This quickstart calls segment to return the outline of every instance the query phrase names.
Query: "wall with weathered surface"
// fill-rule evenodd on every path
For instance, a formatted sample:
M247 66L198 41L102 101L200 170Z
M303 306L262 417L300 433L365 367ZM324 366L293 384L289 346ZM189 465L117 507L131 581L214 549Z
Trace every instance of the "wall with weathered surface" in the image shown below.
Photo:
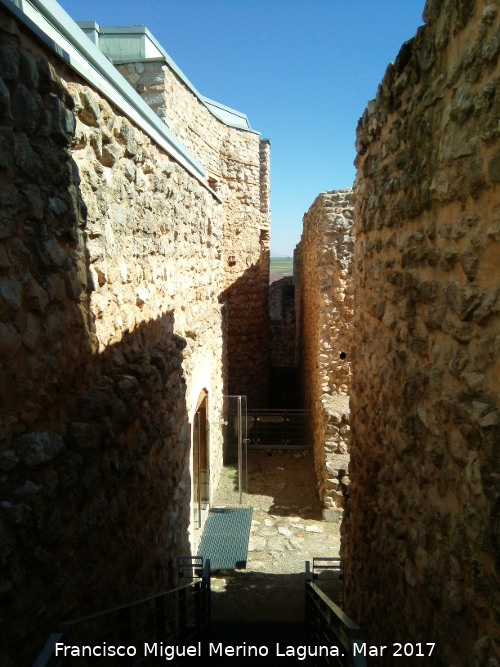
M299 377L297 364L296 341L295 289L293 276L286 276L277 280L272 279L269 288L269 308L270 326L269 330L270 394L269 407L274 409L301 408L301 397Z
M318 485L320 496L323 500L324 507L322 512L324 520L332 522L340 522L343 517L345 498L349 485L348 469L349 465L349 445L350 425L349 396L345 394L322 394L314 410L313 442L316 455L320 463L317 469Z
M497 3L430 0L425 6L424 25L413 40L404 44L395 63L388 68L374 101L370 102L358 126L355 196L355 315L351 409L350 509L343 523L343 554L346 561L347 612L361 624L367 643L437 642L432 656L418 659L430 665L480 666L500 664L499 608L500 498L499 470L500 404L499 380L500 306L498 298L500 281L500 9ZM377 664L392 664L391 659L378 658Z
M268 332L267 289L269 278L270 199L269 178L270 143L267 139L260 142L258 133L224 124L215 116L186 83L179 78L168 63L159 61L118 64L118 69L206 169L211 184L223 202L224 234L222 260L225 271L225 292L222 298L226 305L228 380L228 394L246 394L250 407L266 406L268 401Z
M293 277L289 276L273 282L269 285L270 340L270 362L272 367L295 367L296 363L295 356L295 295Z
M352 267L353 259L352 214L351 189L320 193L304 217L302 237L295 253L294 274L296 285L296 305L298 324L298 347L300 358L301 380L304 407L311 410L315 465L320 497L324 504L324 519L339 520L342 514L343 497L342 488L347 483L346 474L348 463L347 443L349 430L348 394L351 380L350 361L353 313Z
M220 297L228 283L222 263L225 224L220 202L205 188L42 45L4 9L0 7L0 481L1 633L2 665L29 664L58 621L145 596L173 585L177 555L190 553L191 491L191 422L200 390L208 390L212 487L216 481L222 455L221 426L223 382L223 318Z

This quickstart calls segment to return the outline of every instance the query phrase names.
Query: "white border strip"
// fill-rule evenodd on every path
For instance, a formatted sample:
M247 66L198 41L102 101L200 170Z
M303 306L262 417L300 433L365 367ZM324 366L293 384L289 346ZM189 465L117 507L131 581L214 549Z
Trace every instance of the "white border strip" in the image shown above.
M16 16L25 26L45 43L55 53L126 115L132 121L143 130L220 201L219 196L208 186L204 169L130 85L55 0L0 0L1 4Z

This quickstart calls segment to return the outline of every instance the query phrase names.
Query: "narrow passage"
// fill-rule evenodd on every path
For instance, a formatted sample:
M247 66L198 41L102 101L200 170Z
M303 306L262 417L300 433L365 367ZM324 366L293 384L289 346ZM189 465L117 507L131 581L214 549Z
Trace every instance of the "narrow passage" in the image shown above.
M292 452L280 450L248 450L248 492L242 496L244 505L254 508L246 570L215 573L212 578L212 621L217 622L252 622L256 621L299 622L304 621L304 579L305 561L317 557L338 557L340 544L340 524L322 522L311 451ZM215 496L214 507L220 507L234 503L234 479L225 467Z

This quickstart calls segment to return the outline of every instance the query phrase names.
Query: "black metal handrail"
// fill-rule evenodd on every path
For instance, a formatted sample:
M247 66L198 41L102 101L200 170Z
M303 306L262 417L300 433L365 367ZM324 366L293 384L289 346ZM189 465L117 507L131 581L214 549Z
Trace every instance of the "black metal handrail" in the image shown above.
M312 568L308 560L306 563L306 580L309 572L309 579L316 583L321 590L326 593L331 600L341 608L343 608L344 598L344 576L343 559L336 557L314 557L312 563Z
M334 603L326 593L315 582L315 574L308 560L306 564L305 599L305 619L309 643L318 646L330 646L338 647L338 655L327 654L316 656L315 665L325 665L337 667L366 667L361 631L358 625L351 620L338 605Z
M97 666L103 664L109 667L114 664L146 665L163 657L161 644L166 642L170 645L186 645L194 641L210 624L210 559L200 563L200 558L183 558L182 572L190 571L192 576L202 576L172 590L70 621L61 624L57 632L52 633L32 667L69 667L74 657L78 658L77 664ZM67 647L80 647L86 647L86 660L82 662L81 656L75 656ZM173 658L169 664L177 664ZM190 568L188 560L193 561Z

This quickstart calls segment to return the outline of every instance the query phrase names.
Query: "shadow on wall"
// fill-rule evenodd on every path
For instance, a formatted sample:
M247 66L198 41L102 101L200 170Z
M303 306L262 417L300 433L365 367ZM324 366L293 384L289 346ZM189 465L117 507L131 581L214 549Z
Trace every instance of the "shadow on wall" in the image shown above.
M293 277L289 276L273 282L269 285L270 319L270 407L274 409L300 408L302 404L301 399L300 376L296 361L296 324L295 301L295 289Z
M300 381L300 376L298 368L294 367L276 367L272 366L270 370L270 408L282 410L285 409L303 409Z
M225 331L223 357L228 376L227 391L228 395L246 395L248 408L267 407L269 400L269 337L268 314L268 271L265 263L269 261L267 251L262 251L259 261L250 267L219 296L219 302L224 304L224 327Z
M68 150L74 133L73 103L46 60L39 61L19 46L14 30L4 40L10 63L23 65L0 71L9 89L0 111L0 391L1 412L0 469L2 488L0 511L0 556L2 564L1 663L7 667L31 663L58 622L168 588L174 581L174 564L179 554L189 554L190 475L189 471L190 437L182 363L183 340L173 334L174 314L169 311L125 334L99 355L90 303L89 258L85 228L86 210L79 188L79 172ZM3 26L13 23L7 14L1 15Z

